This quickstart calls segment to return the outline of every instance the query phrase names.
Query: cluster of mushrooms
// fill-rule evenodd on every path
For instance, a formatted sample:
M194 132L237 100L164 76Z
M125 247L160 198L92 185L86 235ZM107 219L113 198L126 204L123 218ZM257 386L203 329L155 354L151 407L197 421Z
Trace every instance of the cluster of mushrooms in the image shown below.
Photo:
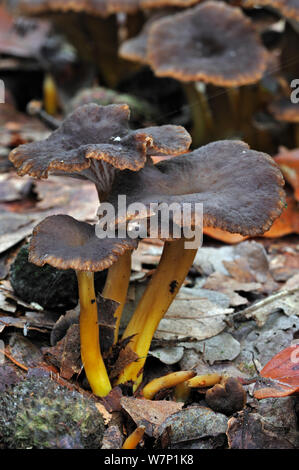
M142 381L142 372L154 333L181 286L193 262L197 249L186 249L183 233L178 237L170 234L166 240L160 262L121 338L129 340L126 348L134 352L136 359L124 368L115 382L111 383L102 355L99 334L102 313L94 290L94 272L109 269L102 296L116 302L114 344L119 340L119 325L127 293L131 270L131 255L140 240L131 236L131 221L140 216L128 212L125 218L118 213L118 195L125 195L127 206L135 202L142 203L146 210L142 215L147 221L152 217L151 203L188 204L192 207L191 219L192 225L196 224L195 209L196 203L203 203L203 222L205 227L214 227L245 235L255 236L264 233L280 214L284 206L283 178L274 160L268 155L251 149L243 141L231 140L217 141L189 152L191 137L183 127L172 125L157 126L134 130L129 128L129 108L125 104L102 106L88 104L78 108L65 119L59 127L45 140L19 146L11 152L10 157L20 176L29 175L36 178L47 178L49 174L66 175L75 178L86 178L94 183L99 196L99 203L109 202L115 209L115 229L121 223L126 225L126 236L111 238L97 238L95 226L64 215L49 216L35 228L31 239L29 261L39 266L47 264L62 269L74 269L77 273L80 302L80 334L82 362L92 391L96 396L106 396L114 385L132 382L135 391ZM152 156L164 156L171 156L155 165Z
M113 88L140 67L149 67L156 77L168 77L180 83L189 104L193 125L191 132L194 146L199 146L214 140L226 138L239 138L249 143L252 147L272 153L277 143L291 140L298 144L299 105L290 103L290 79L298 76L297 44L298 36L299 0L242 0L230 1L200 0L18 0L12 3L19 14L50 18L75 46L84 61L96 63L100 77L104 84Z

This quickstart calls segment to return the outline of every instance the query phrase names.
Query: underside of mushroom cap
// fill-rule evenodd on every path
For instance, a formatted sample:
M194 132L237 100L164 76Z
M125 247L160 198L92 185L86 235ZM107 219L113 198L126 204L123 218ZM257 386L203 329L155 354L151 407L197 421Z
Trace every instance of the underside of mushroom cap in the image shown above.
M290 99L284 98L276 101L270 104L269 107L270 112L272 113L277 120L289 122L299 123L299 104L292 103Z
M121 170L128 169L136 171L143 167L146 161L146 157L154 152L180 154L188 150L192 140L185 129L180 126L172 126L152 127L133 131L128 128L129 110L128 105L119 105L99 106L93 103L78 108L66 118L62 125L45 140L19 146L11 152L9 157L21 176L28 174L34 177L47 178L49 171L61 171L69 173L81 172L91 166L91 159L104 161L116 168Z
M194 211L196 203L203 203L203 225L209 227L215 227L234 233L253 236L262 234L270 228L273 222L280 214L284 205L283 176L271 157L263 153L250 150L245 143L238 141L218 141L200 148L188 154L163 161L155 165L148 164L137 173L126 171L119 174L116 179L108 199L116 208L118 194L125 194L127 207L131 204L137 202L144 204L146 211L127 217L127 221L136 218L148 217L152 215L151 203L165 203L169 205L173 203L178 203L182 206L186 203L192 206L192 223L194 223ZM123 223L124 220L119 213L115 223Z
M172 77L184 82L201 81L221 86L238 86L257 82L261 77L266 67L267 53L254 29L250 20L244 16L240 8L231 7L222 2L208 1L181 13L166 17L154 23L149 32L147 48L148 53L147 58L156 75L163 77Z
M275 8L281 12L284 17L291 19L299 20L299 0L243 0L242 3L244 7L267 6Z
M99 239L95 233L95 226L77 220L67 215L57 215L48 217L35 227L31 241L29 251L29 261L39 266L43 266L47 264L59 269L73 269L79 271L100 271L108 268L118 260L127 250L131 250L137 247L137 241L130 238L109 238Z

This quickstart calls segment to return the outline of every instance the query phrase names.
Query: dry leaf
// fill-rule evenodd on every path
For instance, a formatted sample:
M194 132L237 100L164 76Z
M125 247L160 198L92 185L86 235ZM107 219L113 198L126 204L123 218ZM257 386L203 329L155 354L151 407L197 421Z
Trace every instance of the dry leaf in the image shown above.
M259 327L263 326L267 320L268 316L276 310L281 310L288 316L295 315L299 315L298 305L299 303L299 288L294 288L296 289L279 291L279 292L272 295L263 300L256 303L242 311L242 315L243 315L248 319L255 319Z
M161 433L159 428L165 421L168 417L182 409L184 403L177 403L169 401L156 401L126 397L121 398L121 406L130 416L136 424L138 426L144 425L146 434L150 436L158 437Z

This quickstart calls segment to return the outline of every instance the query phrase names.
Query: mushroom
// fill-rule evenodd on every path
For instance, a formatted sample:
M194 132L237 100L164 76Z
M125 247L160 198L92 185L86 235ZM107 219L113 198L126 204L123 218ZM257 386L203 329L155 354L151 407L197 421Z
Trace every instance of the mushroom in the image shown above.
M297 21L299 20L299 0L242 0L242 6L246 7L267 6L272 7L278 10L284 16L289 19L293 19Z
M206 98L204 82L215 86L228 87L228 95L233 111L238 103L238 92L233 88L255 83L260 80L266 67L267 53L260 40L250 20L244 16L240 8L232 7L220 2L216 2L211 0L198 5L183 12L165 17L154 22L143 30L139 38L123 44L120 50L121 57L135 60L141 58L142 62L147 62L158 77L171 77L183 82L193 117L194 130L192 134L194 146L207 142L212 133L213 121L210 108ZM142 54L146 44L146 54ZM194 82L201 82L200 87ZM178 35L178 30L184 33Z
M125 194L127 207L136 202L143 204L144 209L137 214L127 210L126 217L116 212L115 224L153 217L153 204L156 208L164 202L169 209L174 202L183 210L185 203L191 207L191 225L201 224L196 217L196 203L203 204L203 225L218 228L243 235L258 236L269 229L272 223L280 214L284 206L283 178L273 159L265 154L251 150L245 143L238 141L219 141L200 148L188 154L165 160L155 165L149 162L140 171L133 173L129 170L119 173L115 179L112 190L107 200L116 208L119 193ZM135 335L128 346L139 356L140 360L127 366L119 378L118 382L135 381L135 388L142 380L142 370L154 334L160 321L174 299L187 274L197 252L197 248L186 249L184 236L181 231L178 236L170 233L167 237L160 234L162 238L166 239L163 253L158 267L147 287L124 333L123 339ZM180 229L184 229L184 221L180 216L173 219Z
M96 186L101 202L104 201L112 186L116 173L120 170L129 169L133 172L139 170L145 163L151 154L180 154L188 150L192 139L182 126L167 125L159 127L151 127L143 129L130 130L128 125L129 115L129 109L127 105L121 105L99 106L95 104L90 104L78 108L66 118L59 128L52 133L47 139L18 147L11 152L9 157L17 169L20 176L27 174L37 178L47 178L49 173L65 174L73 177L90 179ZM115 341L118 335L118 328L128 286L131 268L130 258L132 254L127 251L109 271L104 292L105 296L120 303L119 307L115 313L117 320L115 335Z
M89 179L95 183L100 199L104 200L111 187L116 171L127 169L136 171L144 166L147 156L169 154L177 155L187 151L191 143L191 138L183 127L169 125L130 130L128 124L130 112L127 104L119 105L99 106L92 103L78 108L66 118L59 128L52 133L47 139L17 147L10 154L10 159L17 169L20 176L27 174L37 178L47 178L49 173L57 172Z
M270 112L272 113L277 120L290 123L293 123L294 127L294 138L296 146L299 146L299 103L294 103L288 98L282 98L272 103L269 107Z
M23 15L32 16L49 17L59 31L64 34L75 47L79 56L84 62L88 62L97 67L101 78L104 83L112 88L119 82L120 78L129 72L128 65L119 60L117 53L119 28L118 27L117 13L124 13L132 15L139 12L139 0L27 0L17 0L17 12ZM131 28L134 34L137 28L133 25ZM128 18L127 23L133 22L133 19Z
M111 389L110 383L101 352L99 339L98 316L102 314L98 310L94 286L94 273L110 267L127 252L136 247L136 241L129 237L113 239L108 238L101 240L95 235L95 226L79 221L67 215L56 215L45 218L34 230L29 249L29 261L39 266L47 264L60 269L74 269L77 275L80 304L80 332L81 354L82 361L89 384L94 394L101 396L107 395Z

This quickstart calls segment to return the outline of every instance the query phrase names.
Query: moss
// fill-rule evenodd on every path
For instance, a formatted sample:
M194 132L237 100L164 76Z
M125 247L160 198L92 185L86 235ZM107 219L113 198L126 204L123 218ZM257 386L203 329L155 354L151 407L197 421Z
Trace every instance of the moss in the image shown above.
M20 250L10 270L10 280L16 294L28 303L35 302L48 309L53 309L57 308L70 309L75 307L78 301L78 292L76 276L74 270L59 270L47 265L40 267L33 264L28 261L28 245L24 245Z
M3 393L0 397L0 447L5 448L37 448L41 449L58 448L101 448L104 426L102 417L92 400L82 396L77 392L58 386L47 377L38 378L33 377L16 385L11 391Z

